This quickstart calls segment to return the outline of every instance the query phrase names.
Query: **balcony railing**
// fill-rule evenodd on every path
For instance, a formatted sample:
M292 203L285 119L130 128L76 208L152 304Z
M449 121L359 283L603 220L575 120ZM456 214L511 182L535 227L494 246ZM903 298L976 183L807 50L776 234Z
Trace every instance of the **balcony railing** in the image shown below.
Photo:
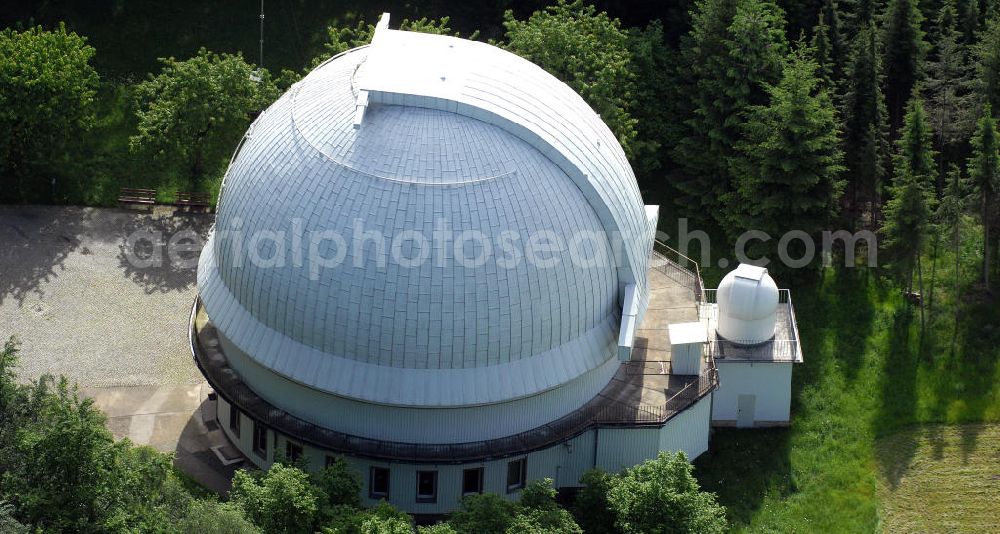
M711 332L708 344L708 354L714 358L747 360L748 361L802 361L802 350L793 303L788 289L780 289L779 293L775 337L763 343L745 340L734 340L718 338ZM710 325L717 324L718 316L717 289L708 289L703 291L704 297L700 312L703 319L707 319Z
M650 268L655 269L681 285L688 287L693 291L696 302L701 303L703 296L703 282L700 272L699 264L693 260L658 240L655 240L651 254Z

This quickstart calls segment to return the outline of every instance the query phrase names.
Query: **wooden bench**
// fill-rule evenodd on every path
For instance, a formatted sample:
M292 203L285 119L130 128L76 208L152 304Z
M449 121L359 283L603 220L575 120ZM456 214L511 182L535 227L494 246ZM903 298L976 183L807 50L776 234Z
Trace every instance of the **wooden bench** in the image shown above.
M155 202L156 196L156 189L121 188L118 199L118 204L135 204L152 206Z
M180 207L195 208L203 208L207 210L211 210L211 196L209 193L199 192L178 192L176 195L176 199L175 204Z

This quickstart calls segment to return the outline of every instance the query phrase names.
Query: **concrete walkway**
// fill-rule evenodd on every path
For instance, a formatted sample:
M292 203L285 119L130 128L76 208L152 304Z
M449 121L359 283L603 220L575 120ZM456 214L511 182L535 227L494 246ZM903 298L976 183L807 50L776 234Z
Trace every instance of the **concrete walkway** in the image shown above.
M216 401L209 399L210 388L207 383L190 386L151 386L82 388L80 393L94 399L95 405L108 415L107 425L117 439L127 438L138 444L148 445L162 452L173 453L178 467L198 482L220 494L228 493L233 472L244 463L224 461L236 453L216 421Z

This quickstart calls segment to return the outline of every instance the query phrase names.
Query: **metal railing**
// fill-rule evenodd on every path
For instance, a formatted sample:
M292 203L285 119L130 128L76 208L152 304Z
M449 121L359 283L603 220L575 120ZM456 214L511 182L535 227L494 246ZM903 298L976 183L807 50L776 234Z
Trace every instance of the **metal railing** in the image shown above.
M703 294L704 284L700 272L700 267L697 262L660 241L654 240L651 258L650 267L662 273L676 282L692 289L696 302L701 303Z
M757 360L802 361L802 351L792 299L788 289L779 289L776 333L776 337L763 343L755 340L710 339L707 345L709 356L724 358L737 358L747 360ZM710 307L702 311L709 314L709 321L717 321L717 289L705 289L703 304Z

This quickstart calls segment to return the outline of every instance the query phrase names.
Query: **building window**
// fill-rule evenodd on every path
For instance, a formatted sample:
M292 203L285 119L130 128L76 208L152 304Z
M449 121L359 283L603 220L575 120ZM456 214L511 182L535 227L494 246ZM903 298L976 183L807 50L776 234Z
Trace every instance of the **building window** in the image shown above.
M389 494L390 476L390 472L388 468L372 467L370 469L369 494L370 498L375 499L387 499Z
M290 440L286 440L285 456L287 461L294 462L303 456L303 446Z
M325 458L324 468L328 468L334 465L339 461L339 457L327 455Z
M483 493L483 480L484 468L463 469L462 494L464 496L479 494Z
M510 492L523 488L526 482L526 458L512 461L508 463L507 478L507 491Z
M266 461L267 457L267 428L260 423L254 422L254 429L253 450L255 453Z
M426 503L431 503L436 502L437 476L437 471L417 471L417 481L416 498L417 502Z
M229 424L229 428L237 440L241 437L241 414L238 408L234 405L230 405Z

